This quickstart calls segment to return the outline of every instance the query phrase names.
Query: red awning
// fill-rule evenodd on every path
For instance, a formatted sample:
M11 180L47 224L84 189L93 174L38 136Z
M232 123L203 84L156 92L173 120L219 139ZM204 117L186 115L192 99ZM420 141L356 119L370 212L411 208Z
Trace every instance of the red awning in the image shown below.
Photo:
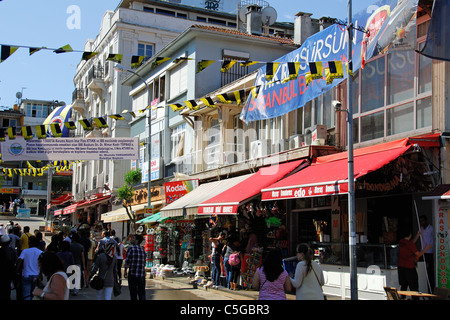
M200 204L198 210L199 215L235 214L237 214L238 206L261 193L261 189L262 189L278 181L300 166L303 163L307 160L298 160L296 161L262 168L256 173L227 190L212 198Z
M57 210L54 211L54 216L56 216L61 215L63 210L61 209Z
M50 200L50 204L53 205L60 205L71 200L72 199L72 195L70 194L65 194L57 198Z
M347 152L340 153L327 156L319 157L309 166L302 170L262 190L262 200L274 200L342 194L348 193L348 157ZM354 150L354 178L356 179L379 169L385 165L396 159L412 147L407 139L397 141L391 142Z
M82 200L67 207L63 209L63 215L67 214L71 214L71 213L75 212L76 208L81 205L85 203L87 201L83 200Z
M100 197L92 200L86 201L82 203L79 204L78 207L88 207L99 203L107 200L111 198L111 195L107 195L109 196Z

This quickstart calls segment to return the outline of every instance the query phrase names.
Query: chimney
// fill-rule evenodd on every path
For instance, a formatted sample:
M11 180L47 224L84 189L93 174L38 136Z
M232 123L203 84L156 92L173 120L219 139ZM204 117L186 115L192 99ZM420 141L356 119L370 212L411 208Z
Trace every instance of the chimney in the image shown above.
M303 44L306 39L313 34L312 26L311 21L311 14L310 13L298 12L295 19L294 26L294 43L298 45L299 45Z
M247 6L246 18L247 26L247 33L255 35L262 35L262 7L254 4L252 5Z

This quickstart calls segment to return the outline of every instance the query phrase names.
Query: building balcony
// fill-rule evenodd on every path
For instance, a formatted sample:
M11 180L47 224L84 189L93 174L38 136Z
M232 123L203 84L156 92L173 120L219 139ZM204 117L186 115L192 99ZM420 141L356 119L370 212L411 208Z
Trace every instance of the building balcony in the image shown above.
M98 65L99 66L94 66L89 70L88 75L88 84L87 88L95 93L100 97L104 96L106 92L106 88L104 78L104 70L102 66Z

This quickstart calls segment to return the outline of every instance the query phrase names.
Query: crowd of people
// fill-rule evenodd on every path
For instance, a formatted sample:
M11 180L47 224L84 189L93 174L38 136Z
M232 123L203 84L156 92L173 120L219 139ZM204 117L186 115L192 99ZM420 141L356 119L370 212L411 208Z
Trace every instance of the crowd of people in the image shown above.
M290 277L284 267L283 260L285 254L282 248L278 247L273 248L267 251L261 264L257 269L253 278L252 285L253 289L259 291L259 300L287 300L286 293L295 292L297 300L324 300L325 298L321 287L325 284L323 271L321 267L314 259L313 251L306 242L298 245L296 249L298 262L293 277ZM252 249L258 246L258 238L253 231L249 228L245 241L242 244L237 235L232 233L227 236L225 232L220 232L215 236L208 238L211 242L211 269L212 287L221 288L220 276L224 272L226 281L225 287L231 290L238 290L238 286L241 269L241 263L245 257L245 253L250 253Z
M131 235L126 239L121 240L115 236L114 230L105 230L100 239L96 240L88 228L73 229L67 234L61 232L52 236L50 243L46 243L41 232L37 230L32 234L28 225L22 228L19 224L11 222L6 226L0 225L0 300L11 300L12 290L15 290L15 296L17 300L69 300L71 295L78 295L80 291L90 286L96 290L97 300L110 300L121 293L122 265L124 269L123 277L128 277L130 294L131 299L145 300L145 252L141 244L143 240L142 235ZM94 277L101 279L101 285L94 287L90 284Z

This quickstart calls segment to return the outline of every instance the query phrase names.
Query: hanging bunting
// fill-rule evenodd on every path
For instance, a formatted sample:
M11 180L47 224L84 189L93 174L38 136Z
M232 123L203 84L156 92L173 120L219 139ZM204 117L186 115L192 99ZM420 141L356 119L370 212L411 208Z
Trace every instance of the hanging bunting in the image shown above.
M102 129L103 128L107 128L108 126L104 118L102 117L97 117L99 118L94 118L94 122L96 123L97 127Z
M197 63L197 69L196 73L199 73L205 69L213 63L216 61L214 60L201 60L201 61Z
M6 140L5 137L5 130L4 128L0 128L0 142L2 142Z
M325 70L325 76L327 85L332 83L334 79L340 78L344 78L344 74L343 70L342 63L341 61L329 61L328 66Z
M155 61L152 64L152 68L154 68L171 59L172 58L166 57L157 57Z
M82 60L86 60L86 61L92 58L97 55L98 55L98 52L84 52L82 56Z
M122 115L118 114L114 114L116 115L112 115L108 116L109 118L117 120L125 120L125 119Z
M63 53L72 52L73 50L69 44L66 45L55 50L54 49L54 53L61 54L59 53Z
M238 61L236 60L227 60L223 61L222 65L221 70L222 73L226 72Z
M23 136L25 140L29 140L33 139L33 135L32 130L30 126L23 126L22 129L22 136Z
M1 48L1 52L0 63L4 61L14 53L18 48L17 46L8 46L2 45Z
M244 61L246 62L241 62L240 65L242 67L246 67L256 64L261 63L258 61Z
M181 110L185 108L186 107L180 104L170 104L169 106L171 107L174 112L180 111Z
M76 128L75 122L73 121L66 121L65 123L64 121L64 126L69 130L75 130Z
M35 47L30 47L29 50L29 54L30 56L39 51L42 49L47 49L44 47L39 48Z
M126 110L124 110L120 113L124 114L125 113L129 113L134 119L136 116L135 112Z
M270 62L266 63L266 80L268 81L272 81L276 71L280 63L278 62Z
M81 125L83 126L84 130L88 131L93 130L91 123L90 124L89 120L85 119L80 119L82 120L78 120Z
M226 104L230 104L232 103L232 99L230 99L227 93L222 93L224 94L218 94L217 96L220 100L222 103Z
M38 139L44 139L46 138L47 134L46 126L44 125L39 125L37 126L36 127L37 135Z
M236 99L237 104L241 104L245 99L246 97L245 90L237 90L239 91L234 91L233 93Z
M200 98L200 99L205 105L206 106L211 108L215 108L216 107L214 102L210 97L206 97L204 98Z
M292 80L294 80L298 78L298 75L301 62L288 62L287 64L288 68L289 76L281 81L283 84Z
M196 102L195 100L186 100L188 101L184 101L184 102L186 106L189 110L198 110L199 108L199 107Z
M115 62L120 64L122 61L123 55L121 54L109 54L107 58L106 59L106 60Z
M146 56L132 56L131 61L131 68L135 69L142 65L143 61Z
M62 137L63 135L61 128L59 123L52 123L48 126L50 126L50 130L54 138L55 137Z
M259 86L255 86L251 87L250 91L251 91L253 99L256 99L258 97L261 86L262 85L257 85Z
M181 61L194 60L193 58L183 57L179 57L181 58L177 58L173 60L173 63L176 64L180 62Z
M12 140L15 139L16 135L16 127L8 127L7 130L8 138Z

